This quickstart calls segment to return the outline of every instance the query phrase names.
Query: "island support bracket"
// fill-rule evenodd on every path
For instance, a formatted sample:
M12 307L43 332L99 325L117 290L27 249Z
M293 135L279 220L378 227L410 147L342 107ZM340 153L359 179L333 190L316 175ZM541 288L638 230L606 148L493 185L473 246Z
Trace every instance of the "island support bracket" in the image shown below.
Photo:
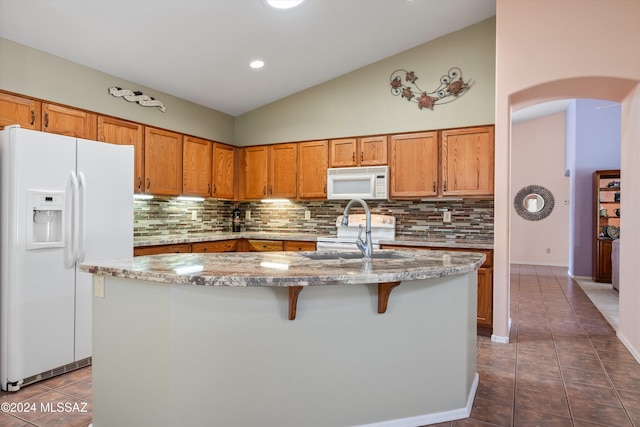
M384 282L378 284L378 313L381 314L386 313L389 297L392 289L398 286L402 282L398 281L399 282Z
M289 313L288 320L295 320L296 316L298 296L304 286L290 286L289 289Z
M398 286L402 282L398 281L399 282L388 282L378 283L378 314L386 313L389 297L392 289ZM288 291L289 293L288 297L289 301L288 320L295 320L296 316L298 297L304 286L291 286Z

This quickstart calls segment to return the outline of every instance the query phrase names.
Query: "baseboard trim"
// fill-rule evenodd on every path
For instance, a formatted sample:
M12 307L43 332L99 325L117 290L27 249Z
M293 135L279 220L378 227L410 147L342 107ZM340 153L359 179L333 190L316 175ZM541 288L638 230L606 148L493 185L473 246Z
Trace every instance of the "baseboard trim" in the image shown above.
M476 372L469 394L467 398L467 402L465 407L437 413L423 415L368 424L361 425L356 427L412 427L451 421L467 418L470 416L479 381L479 376Z
M495 335L491 335L491 341L494 342L506 344L510 343L509 342L509 336L503 337L505 336L500 336L493 334ZM508 323L508 333L510 333L511 328L512 324L512 320L509 316Z
M640 362L640 353L638 353L627 339L622 335L620 331L616 331L616 335L618 338L628 350L636 360L639 364Z

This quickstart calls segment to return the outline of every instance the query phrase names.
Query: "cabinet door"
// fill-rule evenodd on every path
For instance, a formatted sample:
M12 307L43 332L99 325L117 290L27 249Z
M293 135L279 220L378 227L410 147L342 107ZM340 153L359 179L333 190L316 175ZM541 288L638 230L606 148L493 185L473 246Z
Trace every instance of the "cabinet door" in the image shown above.
M249 199L258 199L267 197L267 146L258 146L254 147L248 147L244 148L244 158L245 164L244 168L245 174L245 197Z
M390 198L409 198L431 196L437 196L438 137L437 132L423 132L410 134L392 135L390 141Z
M494 189L494 134L493 127L477 127L442 131L442 195L493 195Z
M479 326L491 328L492 326L493 284L492 274L493 270L492 268L479 268L478 271L477 298L477 325Z
M297 176L297 144L291 143L289 144L278 144L269 146L269 168L268 172L269 182L268 197L296 198Z
M42 131L86 139L93 140L97 140L97 116L96 114L54 104L42 103Z
M357 150L357 138L346 138L344 139L335 139L329 141L329 167L342 167L357 166L357 158L356 154Z
M388 136L374 136L368 137L359 138L359 166L366 166L387 165L388 161L387 159L388 147Z
M234 147L218 143L214 143L213 148L213 197L224 199L232 199L235 197L234 186L235 154L236 150Z
M143 126L139 124L109 117L98 116L98 141L121 145L134 145L134 191L140 193L144 191L144 133Z
M32 99L17 96L3 93L0 93L0 130L7 126L16 124L25 129L37 130L41 130L41 103Z
M303 142L298 144L298 198L305 199L326 199L327 194L326 190L328 159L328 141L321 141Z
M150 127L145 127L145 193L161 195L180 195L182 188L182 135L180 134Z
M212 162L213 158L212 149L213 142L202 139L189 136L184 136L183 143L183 168L182 191L183 195L193 196L210 197L212 192Z

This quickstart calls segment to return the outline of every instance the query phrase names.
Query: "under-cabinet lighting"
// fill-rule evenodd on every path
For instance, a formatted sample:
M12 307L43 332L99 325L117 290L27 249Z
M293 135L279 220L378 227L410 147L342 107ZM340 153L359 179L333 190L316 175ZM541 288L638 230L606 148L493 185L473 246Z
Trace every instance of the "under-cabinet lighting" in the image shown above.
M260 266L264 268L268 268L282 270L288 270L289 266L289 265L284 263L272 262L264 261L260 263Z
M186 201L199 202L203 202L205 199L202 197L196 197L184 196L180 196L176 198L179 201Z
M288 199L262 199L261 202L266 203L290 203L290 200Z
M173 270L177 274L187 274L199 272L203 271L204 269L203 265L192 265L190 266L178 267Z
M133 196L134 200L149 200L154 198L154 196L153 195L141 194L134 194Z

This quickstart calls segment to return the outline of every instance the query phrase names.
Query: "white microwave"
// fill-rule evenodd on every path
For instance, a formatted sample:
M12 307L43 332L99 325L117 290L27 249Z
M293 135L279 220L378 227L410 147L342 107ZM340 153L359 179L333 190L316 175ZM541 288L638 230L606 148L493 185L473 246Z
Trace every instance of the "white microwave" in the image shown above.
M388 200L388 166L377 166L373 167L332 168L327 169L327 199L340 200L358 198L366 200Z

